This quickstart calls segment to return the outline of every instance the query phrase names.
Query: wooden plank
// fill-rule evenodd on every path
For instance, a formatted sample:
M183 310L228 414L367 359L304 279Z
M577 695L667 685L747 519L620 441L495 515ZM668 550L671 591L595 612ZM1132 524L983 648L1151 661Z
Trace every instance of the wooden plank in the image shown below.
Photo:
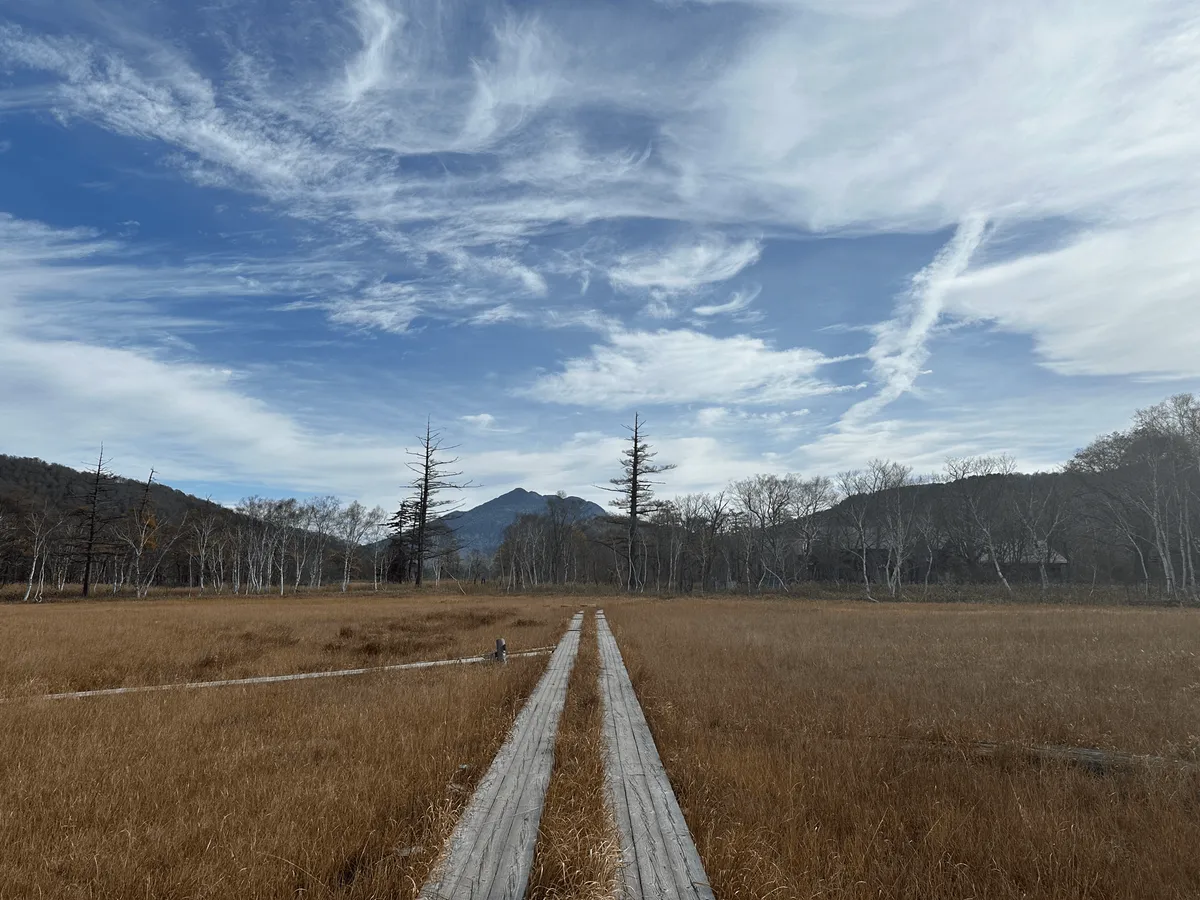
M175 690L194 689L265 684L334 677L341 677L477 663L494 660L494 654L481 656L417 662L351 669L252 677L233 679L100 689L24 697L0 698L0 703L24 701L41 701L73 699ZM506 658L513 658L549 654L554 648L537 648L531 650L509 653Z
M625 900L715 900L703 866L654 742L613 635L602 612L597 612L597 638L599 643L601 694L603 699L606 772L609 794L622 843L621 893Z
M1094 748L1006 743L980 741L969 745L972 753L977 756L988 757L1007 755L1017 758L1024 757L1032 760L1058 762L1079 766L1095 774L1100 775L1143 768L1173 768L1187 770L1197 768L1196 764L1188 761L1157 756L1131 754Z
M509 735L480 784L451 837L446 851L418 896L426 900L521 900L528 884L540 820L554 760L554 744L579 641L583 613L577 613L552 656L545 673L518 716Z
M821 740L844 744L851 748L870 743L883 743L900 750L924 753L936 753L984 757L1002 757L1034 763L1054 762L1078 766L1098 775L1137 770L1166 770L1189 771L1200 769L1200 765L1189 760L1151 755L1133 754L1096 748L1032 744L1011 741L1007 742L985 741L959 742L913 739L874 735L855 738L825 737Z

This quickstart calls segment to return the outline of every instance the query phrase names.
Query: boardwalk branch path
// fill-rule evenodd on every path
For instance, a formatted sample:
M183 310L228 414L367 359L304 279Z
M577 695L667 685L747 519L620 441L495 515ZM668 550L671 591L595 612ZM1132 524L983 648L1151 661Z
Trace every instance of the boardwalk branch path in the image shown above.
M0 698L0 703L28 700L50 701L176 690L187 690L267 684L335 677L342 677L470 664L494 660L494 655L417 662L341 670L332 670L282 675L260 676L233 679L110 688L10 698ZM510 658L540 655L551 652L552 648L536 648L536 649L506 654Z
M602 612L597 612L597 629L601 667L601 692L604 703L604 729L607 775L610 797L622 844L622 884L624 900L642 900L647 898L713 900L714 896L697 851L665 771L618 648Z
M418 896L424 900L517 900L524 896L529 878L544 801L553 766L555 740L570 675L577 652L583 615L577 613L548 663L547 670L517 718L508 737L479 786L450 839L448 850Z

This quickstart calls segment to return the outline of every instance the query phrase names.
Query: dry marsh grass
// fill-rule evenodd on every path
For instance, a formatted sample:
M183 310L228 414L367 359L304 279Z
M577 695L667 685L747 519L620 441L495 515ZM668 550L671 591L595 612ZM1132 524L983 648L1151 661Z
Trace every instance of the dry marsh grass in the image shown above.
M550 598L463 597L459 595L399 596L327 594L280 598L208 598L201 600L112 601L83 603L0 606L0 697L31 696L54 692L352 668L470 655L490 651L496 637L505 636L512 651L555 644L575 607Z
M761 898L1179 898L1200 896L1200 774L1192 767L1162 767L1097 775L1069 764L1033 761L1014 752L981 759L966 751L970 741L1088 745L1196 762L1200 748L1200 617L1189 611L840 605L746 600L610 603L608 614L718 898Z
M24 703L4 707L0 757L0 898L176 898L413 897L468 797L544 667L543 659L518 659L505 665L370 676L364 678L54 703Z
M545 803L526 900L608 900L614 896L616 874L620 863L620 844L607 804L602 730L603 713L599 687L599 663L594 608L585 615L577 659L569 683L567 697L556 740L554 768Z

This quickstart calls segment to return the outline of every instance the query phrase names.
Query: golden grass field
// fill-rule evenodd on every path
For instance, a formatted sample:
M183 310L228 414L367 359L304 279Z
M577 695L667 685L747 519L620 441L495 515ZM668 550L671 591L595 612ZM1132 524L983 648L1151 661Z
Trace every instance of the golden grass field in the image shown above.
M512 651L555 644L578 605L570 599L503 599L443 593L424 596L353 593L259 598L221 597L192 600L106 601L0 605L0 698L56 692L352 668L473 655L492 650L496 636L505 636Z
M366 898L413 897L547 658L269 685L45 702L30 696L53 691L356 667L482 653L503 635L511 650L554 644L575 609L605 607L718 898L1185 898L1200 892L1200 615L1186 610L701 599L653 600L546 595L493 597L411 593L393 596L371 594L0 606L0 696L16 698L0 705L0 898ZM594 621L588 614L562 720L528 898L609 897L617 860L611 820L605 810ZM1035 761L1014 750L983 758L969 751L979 741L1099 747L1166 758L1168 762L1097 774L1064 763Z
M1190 611L834 604L745 600L609 603L609 617L718 898L1179 898L1200 896L1200 772L1187 766L1200 760L1200 618ZM1015 752L981 759L968 751L974 740L1085 745L1171 757L1177 764L1097 775L1064 763L1037 762Z
M541 658L513 660L503 668L484 665L444 670L274 685L12 705L4 709L0 749L0 896L16 898L172 898L411 897L424 879L478 777L486 768L545 663Z
M545 656L489 664L301 682L46 702L26 697L0 705L0 898L155 898L412 897L424 879L465 803L545 665ZM511 650L557 643L574 608L555 601L471 600L337 595L301 599L107 602L0 607L0 681L7 695L361 666L484 653L503 635Z

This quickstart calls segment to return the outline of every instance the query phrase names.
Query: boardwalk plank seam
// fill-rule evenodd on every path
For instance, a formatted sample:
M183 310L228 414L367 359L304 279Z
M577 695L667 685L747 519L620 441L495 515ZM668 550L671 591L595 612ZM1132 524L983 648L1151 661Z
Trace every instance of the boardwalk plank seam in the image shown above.
M600 677L604 711L604 738L607 786L621 838L622 871L621 884L624 900L715 900L703 866L668 778L616 642L602 612L597 611L597 636L601 666Z
M46 701L177 690L265 684L334 677L341 677L477 663L493 660L493 655L427 661L350 669L251 677L232 679L111 688L18 697L0 698L0 703L24 701ZM553 649L548 647L508 653L508 659L549 654Z
M552 656L543 677L520 712L506 740L481 781L449 841L447 850L418 896L424 900L520 900L528 884L540 820L554 760L554 746L570 675L577 653L583 613L577 613Z

